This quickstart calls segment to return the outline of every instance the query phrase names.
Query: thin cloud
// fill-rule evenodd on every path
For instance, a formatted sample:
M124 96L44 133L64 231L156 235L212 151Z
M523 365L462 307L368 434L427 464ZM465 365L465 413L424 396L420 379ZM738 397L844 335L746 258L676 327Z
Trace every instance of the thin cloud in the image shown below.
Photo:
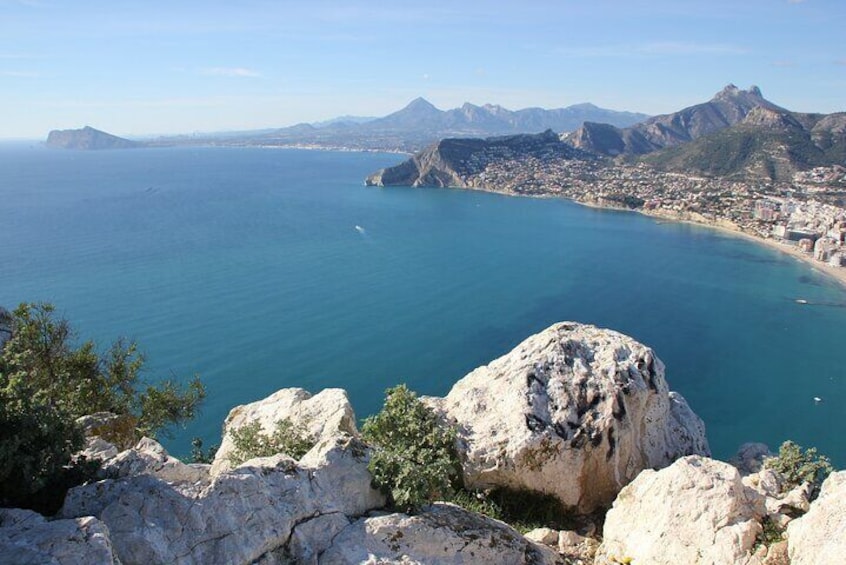
M835 65L844 66L846 66L846 59L835 60L834 63Z
M256 78L262 75L258 72L251 69L239 67L214 67L201 70L201 74L208 76L217 76L243 78Z

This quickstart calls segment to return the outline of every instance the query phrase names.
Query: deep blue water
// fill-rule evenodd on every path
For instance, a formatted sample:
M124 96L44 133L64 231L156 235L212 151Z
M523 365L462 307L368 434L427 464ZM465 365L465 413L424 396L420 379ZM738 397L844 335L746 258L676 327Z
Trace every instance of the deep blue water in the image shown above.
M175 453L186 453L193 435L216 444L223 419L231 406L259 399L284 386L347 388L359 418L379 409L384 388L403 381L420 393L443 395L464 373L503 354L527 336L559 320L574 320L617 329L653 347L666 364L671 388L681 392L705 421L715 455L728 458L742 441L757 440L776 448L785 438L818 447L840 466L846 465L846 444L841 417L846 396L846 291L794 259L763 247L704 228L660 222L636 214L588 209L563 200L524 199L456 190L363 187L365 174L403 159L396 155L253 149L159 149L106 152L69 152L10 145L0 147L0 303L10 308L22 301L52 301L84 336L105 346L121 334L138 340L148 357L148 378L202 376L209 394L199 419L166 443ZM797 305L797 297L828 305Z

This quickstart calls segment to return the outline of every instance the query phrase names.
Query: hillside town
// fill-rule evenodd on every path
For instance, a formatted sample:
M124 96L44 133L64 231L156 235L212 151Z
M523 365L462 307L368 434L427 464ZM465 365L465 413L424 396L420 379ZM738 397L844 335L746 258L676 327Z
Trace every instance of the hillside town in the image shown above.
M461 172L466 187L518 195L564 197L587 205L635 210L649 215L693 222L734 230L762 239L776 242L832 267L846 267L846 166L820 167L796 174L792 183L775 184L761 181L738 181L659 171L643 163L610 166L598 160L564 159L534 155L509 156L482 152L474 154Z

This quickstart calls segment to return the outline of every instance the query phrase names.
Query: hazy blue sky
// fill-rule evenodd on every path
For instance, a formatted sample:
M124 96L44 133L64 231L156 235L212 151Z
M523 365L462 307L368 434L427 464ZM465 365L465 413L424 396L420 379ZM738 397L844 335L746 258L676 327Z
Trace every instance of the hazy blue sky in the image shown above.
M559 107L587 101L612 109L662 113L705 100L728 83L760 86L766 98L794 110L829 112L846 110L846 0L631 0L479 1L329 0L292 1L138 0L0 0L0 137L44 137L50 129L90 126L125 135L278 127L344 115L385 115L421 95L443 110L469 102L501 104L513 110L530 106Z

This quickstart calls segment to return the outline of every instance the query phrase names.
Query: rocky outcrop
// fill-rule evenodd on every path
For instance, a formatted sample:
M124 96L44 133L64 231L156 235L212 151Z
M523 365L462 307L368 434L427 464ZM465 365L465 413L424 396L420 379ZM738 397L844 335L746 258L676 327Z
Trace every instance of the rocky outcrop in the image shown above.
M590 156L562 142L551 129L539 134L493 137L485 139L468 139L448 138L430 146L399 165L381 170L369 176L364 183L370 186L381 186L400 185L404 186L467 187L467 179L481 174L488 163L501 159L519 159L530 158L559 159L590 158Z
M526 533L525 537L531 541L551 547L557 550L559 554L566 558L575 565L579 565L583 563L593 563L599 542L595 539L575 531L565 530L558 531L547 527L541 527Z
M557 324L525 340L511 352L461 379L445 398L428 400L445 418L457 425L459 450L465 484L472 489L503 488L541 492L557 497L564 505L585 513L610 504L620 490L644 469L665 467L686 454L710 454L702 421L691 411L682 397L668 391L663 364L649 348L617 332L570 322Z
M505 524L470 512L451 504L434 504L418 514L411 516L399 513L362 518L341 531L317 561L321 565L350 565L364 563L443 564L461 563L477 563L510 565L529 564L563 564L564 560L554 551L527 539Z
M119 453L113 457L105 460L101 468L101 476L117 479L145 475L149 475L171 483L195 483L209 480L209 465L186 464L174 457L170 456L158 442L149 438L142 438L133 448Z
M313 396L302 388L285 388L262 400L233 408L229 413L224 423L223 436L211 468L211 475L216 476L232 467L229 459L235 448L231 436L232 431L252 422L258 422L264 432L269 434L273 432L277 422L287 418L294 424L302 427L317 441L343 433L357 435L354 412L345 391L341 389L326 389Z
M761 528L759 521L765 513L763 497L743 485L739 472L732 465L698 456L688 456L659 471L645 470L629 485L620 492L605 520L602 543L595 562L599 565L625 562L657 564L753 564L752 550Z
M357 438L339 436L332 440L324 440L299 463L284 455L249 461L233 471L220 474L211 483L169 482L150 474L136 475L117 480L111 479L75 488L69 492L60 514L64 518L94 516L107 526L116 555L124 565L156 563L249 563L253 562L276 563L284 561L305 562L305 555L326 543L328 532L346 525L354 518L373 508L383 507L385 501L382 495L371 487L371 475L367 472L368 450Z
M60 130L51 130L45 143L48 147L65 149L86 150L123 149L142 147L141 143L112 135L88 126L80 129Z
M759 442L749 442L743 444L739 447L737 452L729 461L730 464L736 467L743 477L761 471L764 467L764 460L772 455L767 445Z
M0 559L3 563L59 565L119 565L111 544L108 530L102 522L92 517L85 517L73 519L48 521L41 515L31 511L15 509L0 509Z
M86 438L99 438L114 445L119 449L126 449L133 446L139 439L137 429L138 419L130 414L119 415L109 412L99 412L94 414L84 416L77 418L76 423L83 431Z
M812 503L807 514L791 522L787 529L789 555L792 565L808 565L824 563L835 563L841 561L846 554L846 471L840 471L830 475L823 484L818 499Z

